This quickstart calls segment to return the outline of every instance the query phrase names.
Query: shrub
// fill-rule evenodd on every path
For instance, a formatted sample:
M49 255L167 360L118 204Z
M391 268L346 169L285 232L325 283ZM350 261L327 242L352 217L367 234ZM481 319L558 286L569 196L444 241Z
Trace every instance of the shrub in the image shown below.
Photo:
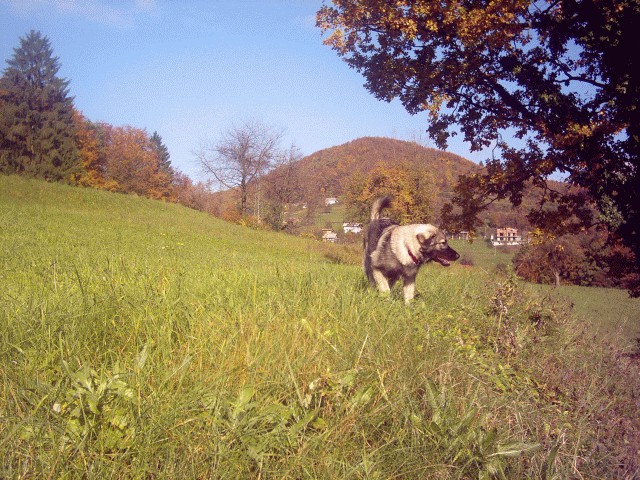
M524 279L535 283L552 284L559 278L564 282L575 285L626 288L632 288L635 280L629 273L629 266L634 262L631 251L615 242L611 243L603 232L586 232L576 235L564 235L556 238L546 239L526 245L515 255L513 261L517 274Z

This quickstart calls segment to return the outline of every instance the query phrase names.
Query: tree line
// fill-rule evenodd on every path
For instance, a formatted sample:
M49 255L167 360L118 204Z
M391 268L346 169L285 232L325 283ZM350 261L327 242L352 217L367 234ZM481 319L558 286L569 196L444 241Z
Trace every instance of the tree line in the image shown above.
M152 198L182 203L190 207L206 210L210 201L210 192L205 184L196 184L187 176L172 166L168 149L157 132L150 134L144 129L128 126L115 126L102 122L92 122L76 109L69 93L69 81L59 76L60 62L54 55L49 39L37 31L31 31L21 39L0 80L0 173L25 175L50 181L59 181L116 192L131 193Z
M203 174L212 180L209 184L196 184L172 166L169 152L158 133L130 126L114 126L104 122L91 121L75 108L69 92L69 81L59 77L60 61L54 55L49 40L38 31L30 31L20 42L0 80L0 172L22 174L53 181L62 181L83 186L177 202L238 222L261 224L276 229L286 228L292 231L306 223L312 223L312 217L323 204L324 196L344 195L351 221L366 221L370 204L377 195L391 194L395 196L396 216L400 222L437 222L442 201L440 189L451 190L456 178L469 162L462 159L447 159L445 152L435 153L414 142L401 142L388 139L361 139L343 147L335 147L335 158L319 159L314 156L305 165L299 162L302 156L296 146L282 147L283 132L256 120L247 120L233 125L216 140L204 143L194 153ZM304 219L294 219L286 209L293 203L303 204L307 207ZM213 195L208 187L215 182L230 195ZM438 176L432 173L437 164Z
M203 174L210 182L197 184L172 166L169 152L158 133L131 126L117 126L90 120L75 108L69 89L69 81L59 77L60 61L55 56L49 40L38 31L30 31L20 42L0 79L0 173L19 174L116 192L133 193L151 198L177 202L235 221L260 224L276 229L286 228L295 232L294 226L312 222L312 217L323 204L323 196L344 195L353 221L364 220L373 196L392 193L396 198L397 214L399 221L436 221L440 204L437 193L442 188L451 189L458 172L448 167L439 171L450 173L436 178L423 166L429 153L419 144L378 139L363 139L353 144L354 151L339 152L331 165L317 167L298 164L302 157L296 145L282 148L283 132L256 120L247 120L233 125L216 140L203 143L194 154ZM287 209L294 202L308 207L302 221L293 219ZM214 195L209 188L214 182L231 195ZM367 158L365 162L352 159L353 155Z
M285 205L302 198L302 188L292 164L302 157L296 146L281 148L282 132L255 120L246 121L232 127L221 135L219 140L204 144L194 153L202 172L209 181L195 183L171 164L170 154L159 133L150 134L144 129L131 126L116 126L103 122L91 121L75 108L69 89L69 80L59 77L60 61L54 54L49 39L37 31L31 31L21 39L0 79L0 173L22 175L122 193L132 193L150 198L175 202L241 223L263 224L279 230L285 223ZM213 191L214 183L228 190L234 197L230 208L223 206L222 197ZM256 206L248 204L250 196ZM234 201L237 193L241 201Z
M195 183L171 164L170 154L159 133L150 134L144 129L131 126L116 126L103 122L91 121L75 108L69 89L69 81L59 76L60 62L54 55L49 39L36 30L22 37L0 80L0 173L22 175L122 193L131 193L155 199L175 202L233 221L280 229L286 224L285 205L303 199L303 188L293 164L302 157L295 144L286 149L281 146L283 133L259 121L249 120L233 126L216 141L203 144L194 154L207 181ZM215 184L232 195L230 205L224 200L229 197L214 191Z

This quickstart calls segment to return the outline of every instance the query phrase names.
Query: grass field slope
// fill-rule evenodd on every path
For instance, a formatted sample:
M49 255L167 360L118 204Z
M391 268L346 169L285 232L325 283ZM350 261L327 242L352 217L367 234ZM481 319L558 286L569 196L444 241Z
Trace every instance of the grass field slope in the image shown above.
M634 478L638 473L638 359L628 351L604 343L572 315L569 305L546 292L530 292L511 275L497 276L487 267L426 265L417 279L420 295L412 305L404 306L399 291L384 299L366 287L358 261L358 253L306 239L236 226L174 204L0 175L0 478L277 478L281 479Z

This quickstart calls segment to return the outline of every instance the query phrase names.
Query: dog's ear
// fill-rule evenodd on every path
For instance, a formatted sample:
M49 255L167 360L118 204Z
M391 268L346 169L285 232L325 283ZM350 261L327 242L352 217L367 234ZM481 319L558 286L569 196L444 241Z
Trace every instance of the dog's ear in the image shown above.
M424 228L418 232L416 236L418 241L421 245L426 245L430 244L435 236L436 232L434 229L430 228ZM428 224L427 227L429 227Z

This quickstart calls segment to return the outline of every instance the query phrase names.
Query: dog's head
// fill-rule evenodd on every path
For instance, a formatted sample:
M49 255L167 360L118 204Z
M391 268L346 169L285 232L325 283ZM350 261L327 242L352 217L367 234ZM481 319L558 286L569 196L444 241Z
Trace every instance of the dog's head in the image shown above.
M444 266L449 266L451 261L455 261L459 258L459 254L452 248L448 244L445 234L437 228L427 224L423 230L417 233L417 239L420 245L420 252L425 262L433 260Z

